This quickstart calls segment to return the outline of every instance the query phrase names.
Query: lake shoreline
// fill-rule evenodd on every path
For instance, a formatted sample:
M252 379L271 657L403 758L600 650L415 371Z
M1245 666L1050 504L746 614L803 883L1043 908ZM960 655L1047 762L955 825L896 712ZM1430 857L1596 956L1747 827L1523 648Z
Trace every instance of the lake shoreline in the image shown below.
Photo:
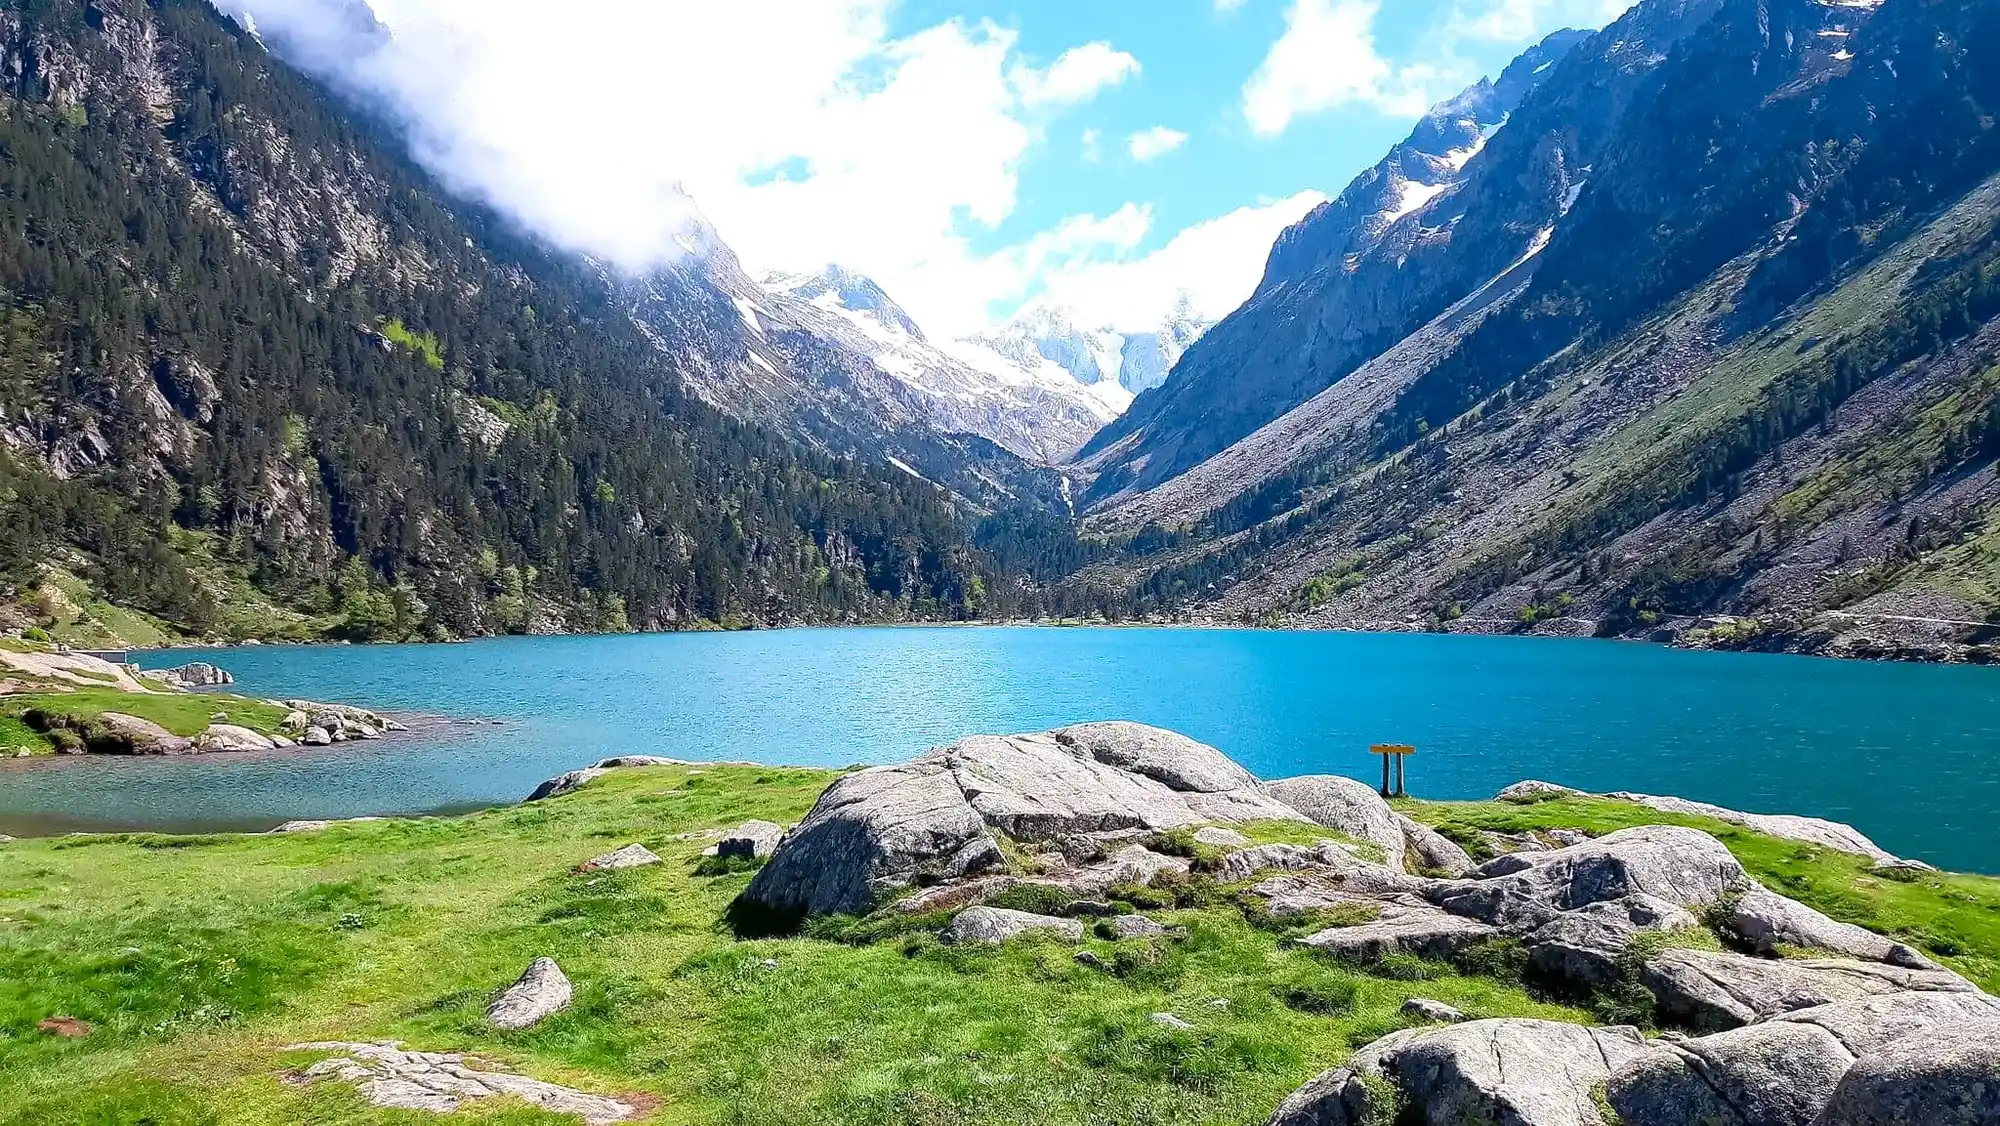
M477 637L411 641L260 640L191 642L130 650L133 654L182 654L192 651L221 652L243 649L374 649L416 646L446 648L509 638L583 638L660 637L872 630L1003 630L1253 632L1283 634L1385 635L1508 638L1619 643L1687 652L1723 652L1753 655L1804 657L1851 663L1985 667L2000 664L2000 644L1939 641L1923 642L1796 628L1743 630L1742 623L1753 619L1686 619L1684 625L1661 627L1645 633L1601 635L1585 630L1510 628L1504 623L1448 623L1441 626L1388 622L1369 622L1252 624L1215 620L1107 621L1059 620L812 623L757 624L728 629L652 630L485 635Z

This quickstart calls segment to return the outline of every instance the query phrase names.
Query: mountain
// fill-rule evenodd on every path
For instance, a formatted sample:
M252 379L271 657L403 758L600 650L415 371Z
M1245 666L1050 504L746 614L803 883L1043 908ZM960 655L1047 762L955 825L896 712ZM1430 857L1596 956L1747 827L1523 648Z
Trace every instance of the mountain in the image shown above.
M1128 409L1135 395L1162 384L1173 365L1210 325L1196 316L1185 293L1158 326L1127 332L1108 326L1085 328L1079 313L1067 306L1044 302L1031 303L1002 327L966 340L964 344L999 356L1022 369L1054 365L1088 388L1116 414Z
M1515 213L1496 215L1493 227L1457 229L1455 219L1479 212L1465 190L1477 159L1520 103L1585 36L1563 30L1524 54L1496 81L1483 81L1432 110L1405 142L1278 238L1259 288L1247 304L1192 346L1162 387L1139 398L1122 418L1100 432L1084 451L1078 468L1097 479L1089 494L1094 501L1158 484L1186 470L1311 397L1442 309L1464 270L1485 268L1522 252L1533 230ZM1559 165L1532 169L1534 191L1509 193L1530 208L1564 198L1572 171Z
M866 362L890 378L896 400L909 403L925 424L947 434L967 434L984 438L1037 466L1064 462L1117 411L1068 374L1040 364L995 363L993 354L955 342L936 345L874 281L834 265L818 275L767 278L763 316L772 320L785 315Z
M1281 240L1259 295L1194 348L1164 389L1185 398L1232 372L1249 398L1274 386L1318 392L1242 435L1192 429L1158 392L1093 443L1095 531L1136 545L1095 570L1149 604L1199 603L1208 613L1310 624L1589 633L1852 654L1981 657L2000 594L2000 129L2000 8L1973 0L1825 4L1804 0L1646 0L1544 72L1448 190L1373 236L1361 225L1310 219Z
M0 619L88 642L153 641L172 636L344 636L356 639L705 624L964 616L1009 605L1019 593L970 542L969 491L1007 495L1057 487L990 442L919 433L872 456L864 441L803 444L709 402L713 373L808 362L830 351L734 304L763 298L755 285L692 268L639 283L544 245L476 205L448 198L369 117L333 100L202 0L21 0L0 10L0 302ZM887 462L891 456L929 477L931 463L957 497ZM726 262L718 241L687 259Z

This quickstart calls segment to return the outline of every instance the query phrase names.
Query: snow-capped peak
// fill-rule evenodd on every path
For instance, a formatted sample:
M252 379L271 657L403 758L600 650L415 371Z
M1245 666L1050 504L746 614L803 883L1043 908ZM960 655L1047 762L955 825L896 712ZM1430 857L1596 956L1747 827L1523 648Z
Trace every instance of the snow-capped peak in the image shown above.
M767 290L787 295L827 310L857 315L873 327L920 342L925 336L912 318L872 279L832 263L818 274L794 275L777 274L766 278L763 284Z

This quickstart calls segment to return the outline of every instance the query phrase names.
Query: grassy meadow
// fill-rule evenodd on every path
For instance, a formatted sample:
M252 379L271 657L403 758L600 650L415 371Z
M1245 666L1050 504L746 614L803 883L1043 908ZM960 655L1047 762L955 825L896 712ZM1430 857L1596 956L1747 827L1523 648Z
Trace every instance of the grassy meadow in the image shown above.
M1514 978L1507 950L1456 968L1397 958L1365 973L1288 946L1283 926L1240 909L1227 888L1167 889L1149 914L1185 929L1179 941L1084 942L1104 966L1079 964L1076 945L1043 940L978 951L941 946L928 932L821 924L803 937L741 942L723 922L726 906L751 876L700 862L711 832L751 818L796 821L833 774L811 770L666 767L618 771L563 799L455 818L357 823L288 836L100 836L0 843L0 1125L439 1124L434 1115L373 1109L348 1086L287 1081L315 1056L285 1050L298 1041L399 1039L418 1049L470 1052L538 1077L606 1094L639 1095L657 1123L971 1124L1257 1124L1300 1082L1406 1021L1397 1011L1407 997L1435 997L1477 1016L1531 1015L1585 1022L1592 1014L1535 997ZM1769 883L1838 915L1915 936L1991 987L2000 958L2000 881L1945 876L1906 884L1861 875L1843 858L1706 823ZM1407 810L1452 832L1684 820L1616 802L1568 801L1523 806L1407 804ZM574 1007L525 1033L499 1033L483 1021L484 1004L539 955L554 956L577 985ZM618 873L575 874L578 863L637 840L666 862ZM448 1121L516 1124L574 1122L521 1105L485 1104ZM36 1027L55 1015L89 1022L89 1035L66 1039ZM1194 1026L1170 1029L1151 1018L1166 1011Z

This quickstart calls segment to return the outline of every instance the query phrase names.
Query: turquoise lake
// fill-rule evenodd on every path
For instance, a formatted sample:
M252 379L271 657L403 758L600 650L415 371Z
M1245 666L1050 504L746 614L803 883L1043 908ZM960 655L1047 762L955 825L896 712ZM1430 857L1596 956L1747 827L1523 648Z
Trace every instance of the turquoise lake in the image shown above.
M1127 718L1174 728L1216 745L1266 778L1320 771L1379 778L1370 742L1412 742L1411 793L1435 799L1483 798L1521 778L1685 796L1754 811L1807 813L1852 822L1891 850L1959 869L2000 872L2000 670L1854 663L1777 656L1691 653L1633 644L1535 639L1168 629L901 628L498 640L443 646L262 647L144 654L141 663L158 668L206 658L232 671L245 694L318 698L479 723L429 721L397 740L306 751L169 760L67 759L0 763L0 831L18 834L127 828L260 829L286 819L459 810L521 800L540 780L618 753L829 766L897 761L967 733L1038 730L1088 719Z

